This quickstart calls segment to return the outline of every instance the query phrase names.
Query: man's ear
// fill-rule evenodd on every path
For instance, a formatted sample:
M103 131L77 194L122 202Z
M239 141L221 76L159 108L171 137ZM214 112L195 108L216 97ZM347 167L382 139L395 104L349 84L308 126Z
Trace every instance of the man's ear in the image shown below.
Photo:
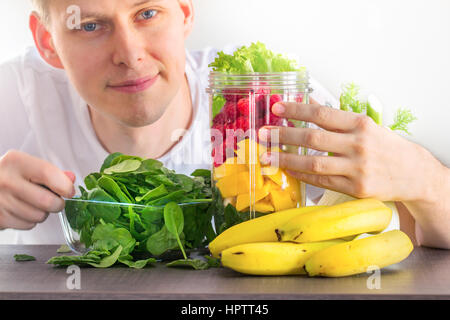
M184 21L185 30L184 34L185 38L187 38L191 32L193 27L194 19L194 7L192 1L193 0L178 0L181 9L183 13L185 18Z
M50 33L47 28L41 20L37 12L32 12L29 19L29 27L32 33L33 37L36 47L39 52L41 56L47 63L56 68L60 69L64 68L55 49L52 41L52 37Z

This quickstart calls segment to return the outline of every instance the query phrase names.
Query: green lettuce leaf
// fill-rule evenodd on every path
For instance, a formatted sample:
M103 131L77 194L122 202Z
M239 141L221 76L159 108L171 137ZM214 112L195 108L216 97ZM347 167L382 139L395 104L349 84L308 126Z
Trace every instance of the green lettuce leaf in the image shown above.
M223 52L218 52L218 56L216 58L208 67L212 67L213 71L229 74L264 73L301 71L306 69L304 68L299 68L296 61L288 58L281 54L277 54L268 49L264 43L256 42L247 47L246 45L239 48L231 55Z

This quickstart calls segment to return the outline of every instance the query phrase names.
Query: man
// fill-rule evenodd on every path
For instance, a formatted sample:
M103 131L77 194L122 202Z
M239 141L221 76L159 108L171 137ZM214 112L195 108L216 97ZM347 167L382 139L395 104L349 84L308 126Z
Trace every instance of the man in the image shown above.
M209 150L202 138L208 127L208 101L205 93L208 64L216 52L209 50L191 54L185 51L184 43L192 28L194 14L191 0L156 0L150 1L128 0L35 0L39 12L31 14L30 26L40 57L31 50L24 57L2 67L0 95L3 99L1 127L7 129L1 139L0 182L0 228L31 230L17 233L15 243L59 243L63 241L57 217L46 212L59 212L65 205L61 197L73 197L75 184L81 184L81 179L90 172L97 170L108 153L117 152L162 160L166 166L189 174L192 168L173 159L183 159L187 153L196 154ZM359 197L374 197L384 200L402 201L415 219L419 243L431 246L450 248L450 205L445 196L450 190L450 170L442 165L424 149L375 124L367 117L337 110L317 104L303 105L292 103L280 103L273 106L273 111L280 116L315 123L324 130L284 128L280 130L280 142L308 147L315 150L334 152L334 157L279 154L281 167L291 170L293 175L317 187L324 187ZM71 13L70 8L79 8L81 15L80 28L70 28L67 23ZM316 102L324 104L328 94L313 81ZM193 162L193 167L209 166L204 156ZM270 128L260 131L260 138L267 139ZM262 161L269 163L273 155L264 155ZM409 235L414 238L414 230L409 230ZM175 133L184 133L180 139ZM412 219L408 213L401 216Z

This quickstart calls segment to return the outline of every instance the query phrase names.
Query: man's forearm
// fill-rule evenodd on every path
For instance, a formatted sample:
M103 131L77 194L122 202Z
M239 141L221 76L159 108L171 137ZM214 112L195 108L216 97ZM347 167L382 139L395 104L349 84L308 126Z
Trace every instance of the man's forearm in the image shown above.
M419 245L439 248L450 249L450 169L442 166L436 168L435 174L430 175L430 180L428 184L424 181L424 187L423 198L415 201L409 201L403 202L416 221L416 237Z

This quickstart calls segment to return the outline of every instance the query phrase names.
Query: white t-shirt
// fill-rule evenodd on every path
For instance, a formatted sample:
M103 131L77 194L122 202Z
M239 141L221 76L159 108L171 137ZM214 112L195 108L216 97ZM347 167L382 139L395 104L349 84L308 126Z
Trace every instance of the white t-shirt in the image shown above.
M108 154L99 142L92 125L86 102L79 95L69 81L65 71L53 68L43 61L35 48L28 48L24 54L0 66L0 96L2 100L0 107L0 156L12 149L19 150L48 161L63 170L70 170L76 174L75 186L84 185L83 178L90 173L98 171ZM208 86L209 63L214 59L217 51L210 47L201 51L187 52L186 74L190 88L194 111L193 122L180 141L169 153L158 159L167 167L181 173L190 174L197 168L210 169L210 137L204 132L209 132L209 99L205 90ZM29 231L1 231L8 232L7 240L3 239L3 243L23 244L64 244L64 237L58 216L52 213L47 220ZM335 107L339 106L337 100L315 80L311 78L312 97L321 104L327 103ZM307 186L307 199L315 199L322 194L323 189Z

